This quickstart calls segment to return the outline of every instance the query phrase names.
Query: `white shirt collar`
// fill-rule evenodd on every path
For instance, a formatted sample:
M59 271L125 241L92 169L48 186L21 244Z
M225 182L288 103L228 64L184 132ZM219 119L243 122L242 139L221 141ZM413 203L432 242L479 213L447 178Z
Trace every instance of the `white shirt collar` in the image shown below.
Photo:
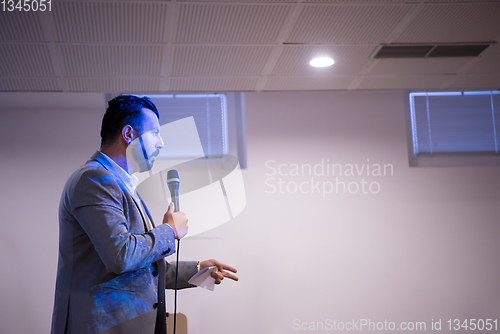
M135 196L135 192L138 184L138 179L135 175L131 175L120 166L112 159L108 156L102 152L101 153L111 164L114 168L119 177L120 177L132 195Z

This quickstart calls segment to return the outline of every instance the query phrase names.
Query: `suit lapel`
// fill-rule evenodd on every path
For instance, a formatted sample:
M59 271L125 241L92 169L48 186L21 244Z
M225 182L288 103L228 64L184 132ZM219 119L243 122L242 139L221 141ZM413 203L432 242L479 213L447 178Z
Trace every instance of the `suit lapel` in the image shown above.
M134 195L130 193L129 189L124 183L120 176L116 172L114 166L110 163L108 159L103 156L101 152L98 151L91 157L90 161L96 161L103 166L104 170L105 169L113 175L120 187L123 192L129 194L141 216L143 223L144 227L144 231L149 231L148 225L146 221L146 217L144 216L142 211L140 205ZM154 224L150 217L150 220L154 228Z

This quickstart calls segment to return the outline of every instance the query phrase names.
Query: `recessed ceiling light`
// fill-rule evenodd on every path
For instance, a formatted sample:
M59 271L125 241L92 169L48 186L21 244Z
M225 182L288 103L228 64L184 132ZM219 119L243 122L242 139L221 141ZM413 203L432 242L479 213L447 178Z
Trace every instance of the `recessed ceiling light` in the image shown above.
M334 60L328 57L319 57L321 58L316 58L312 59L309 63L310 66L315 67L326 67L330 66L334 64Z

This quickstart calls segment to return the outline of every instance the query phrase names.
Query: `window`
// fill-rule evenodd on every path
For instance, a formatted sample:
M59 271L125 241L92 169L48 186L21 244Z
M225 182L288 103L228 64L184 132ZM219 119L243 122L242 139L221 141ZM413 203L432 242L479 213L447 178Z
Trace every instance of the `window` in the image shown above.
M185 94L165 95L148 95L155 104L160 114L160 125L162 125L183 119L187 117L193 117L205 156L214 157L228 154L228 132L227 105L226 96L223 94Z
M500 91L466 91L462 92L413 92L409 94L409 100L411 137L410 166L427 166L500 164L499 148L500 142Z

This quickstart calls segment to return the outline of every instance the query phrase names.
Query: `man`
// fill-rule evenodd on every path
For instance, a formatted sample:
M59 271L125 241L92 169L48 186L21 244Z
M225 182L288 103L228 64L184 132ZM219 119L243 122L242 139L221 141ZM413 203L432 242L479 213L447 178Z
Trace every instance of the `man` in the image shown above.
M157 311L161 302L158 298L158 277L165 276L166 288L174 288L175 264L165 264L163 258L175 252L175 239L180 239L188 232L187 217L183 212L173 212L173 204L169 207L163 218L163 223L155 227L145 206L135 188L137 179L132 173L150 170L163 144L159 131L159 113L150 98L127 95L122 95L111 100L102 121L100 151L95 153L90 160L69 178L62 193L59 211L59 255L54 308L52 323L52 333L138 333L155 334L155 323L164 321L166 316ZM225 276L238 281L236 276L224 270L236 273L236 269L214 260L200 262L179 262L178 289L192 287L187 281L200 269L216 265L219 271L213 275L218 285Z

